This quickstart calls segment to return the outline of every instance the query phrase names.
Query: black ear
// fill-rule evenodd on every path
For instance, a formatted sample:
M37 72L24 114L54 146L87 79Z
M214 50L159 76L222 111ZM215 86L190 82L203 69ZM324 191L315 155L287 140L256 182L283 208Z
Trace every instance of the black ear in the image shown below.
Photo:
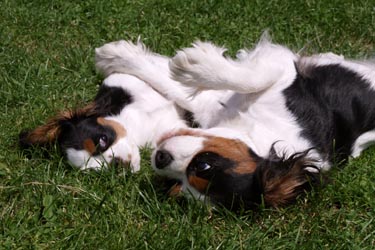
M277 207L283 206L295 202L298 197L303 194L312 189L312 187L316 186L322 183L322 175L318 168L314 165L315 161L307 157L308 151L294 154L288 157L278 157L272 148L269 158L261 161L258 166L254 177L261 194L263 196L263 200L266 206Z

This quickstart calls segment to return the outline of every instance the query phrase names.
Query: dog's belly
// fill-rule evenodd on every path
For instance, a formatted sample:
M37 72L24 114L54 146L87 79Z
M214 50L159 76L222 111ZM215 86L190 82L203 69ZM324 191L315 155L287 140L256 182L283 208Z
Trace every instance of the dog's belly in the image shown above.
M221 115L222 120L217 127L226 127L239 132L244 135L241 139L246 143L260 156L266 158L269 154L272 147L274 148L279 156L289 156L295 153L306 151L314 146L310 141L301 135L303 130L300 125L296 122L296 117L289 111L285 105L285 100L280 92L274 93L269 92L262 95L254 96L248 95L247 104L248 109L235 112L227 112L226 116ZM316 157L321 157L317 153Z
M270 150L272 146L273 146L279 156L285 155L288 156L297 152L301 152L307 150L313 146L310 142L301 136L301 128L293 121L292 117L280 117L275 114L271 122L266 119L262 119L265 121L260 121L256 122L252 125L252 129L250 130L249 135L255 145L257 153L261 156L264 157L268 156Z

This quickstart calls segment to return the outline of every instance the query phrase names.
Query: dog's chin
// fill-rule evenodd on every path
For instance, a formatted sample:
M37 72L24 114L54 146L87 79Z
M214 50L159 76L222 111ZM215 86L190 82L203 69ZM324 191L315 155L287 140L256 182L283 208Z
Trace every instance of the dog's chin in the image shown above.
M141 158L139 150L137 146L133 145L129 145L126 143L121 141L115 145L104 152L96 155L92 155L87 151L83 149L79 150L78 149L70 148L65 149L65 153L66 157L70 164L82 170L90 169L94 170L107 169L111 167L122 168L129 168L131 172L135 172L139 171Z
M155 154L156 150L155 150L152 155L151 160L151 166L154 171L157 175L165 177L169 179L173 179L181 181L185 180L184 179L185 174L182 171L182 173L175 171L171 169L171 166L166 166L165 168L161 169L156 166L155 161Z

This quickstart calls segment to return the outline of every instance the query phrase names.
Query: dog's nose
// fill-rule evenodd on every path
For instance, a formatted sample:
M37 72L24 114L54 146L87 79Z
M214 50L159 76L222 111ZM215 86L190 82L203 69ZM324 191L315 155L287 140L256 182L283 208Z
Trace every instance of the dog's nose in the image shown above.
M165 168L168 165L173 161L173 157L168 151L164 150L158 150L155 155L155 164L156 168L161 169Z

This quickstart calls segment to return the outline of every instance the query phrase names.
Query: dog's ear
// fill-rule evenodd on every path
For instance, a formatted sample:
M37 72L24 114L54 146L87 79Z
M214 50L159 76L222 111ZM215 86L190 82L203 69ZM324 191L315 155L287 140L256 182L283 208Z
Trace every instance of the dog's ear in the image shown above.
M47 146L55 142L60 135L61 127L62 122L67 121L72 118L72 112L67 111L58 114L54 117L50 118L45 124L38 127L30 131L22 131L19 135L19 144L21 148L28 148L32 146Z
M304 194L315 186L322 182L322 178L321 173L318 168L314 165L315 161L307 157L308 152L297 153L289 157L278 157L272 149L269 158L260 162L258 166L254 177L255 177L257 183L260 191L263 196L263 201L266 206L279 207L295 202L298 197Z
M56 142L60 135L61 131L61 127L68 122L73 121L79 117L81 117L84 115L91 115L95 112L95 108L93 104L90 104L85 107L74 111L70 110L64 111L49 119L45 124L38 127L30 131L22 131L19 135L19 144L21 148L28 148L32 146L48 146Z

